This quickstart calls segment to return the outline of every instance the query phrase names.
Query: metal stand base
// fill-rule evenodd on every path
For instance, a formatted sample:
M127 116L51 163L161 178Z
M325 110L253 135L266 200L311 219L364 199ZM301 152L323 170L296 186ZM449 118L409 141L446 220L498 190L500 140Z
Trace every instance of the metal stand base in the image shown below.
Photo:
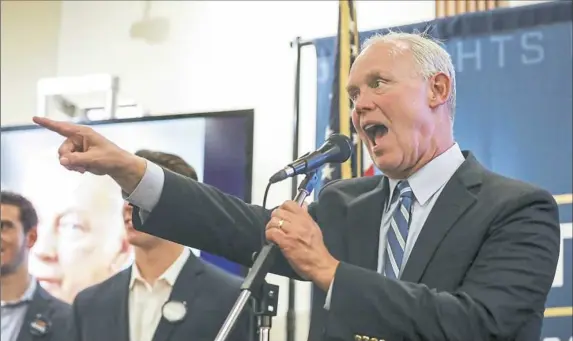
M261 341L270 341L270 332L272 325L272 318L277 315L277 311L279 290L279 286L263 282L262 289L257 298L254 299L255 303L254 315L256 315L258 340Z

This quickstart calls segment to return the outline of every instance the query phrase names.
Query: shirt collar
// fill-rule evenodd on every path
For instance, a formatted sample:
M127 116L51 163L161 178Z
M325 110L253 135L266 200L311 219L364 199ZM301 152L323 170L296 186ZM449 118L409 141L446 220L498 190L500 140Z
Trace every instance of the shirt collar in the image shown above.
M2 307L7 306L19 305L20 303L32 301L34 295L37 287L37 283L36 279L31 276L29 278L29 283L28 287L21 297L17 300L13 301L1 301L1 305Z
M441 188L446 184L459 167L465 160L465 159L458 144L456 143L443 153L431 161L407 179L417 202L423 207L431 197ZM395 188L400 179L389 179L390 191L390 202Z
M190 255L190 248L185 247L178 258L172 263L170 267L166 269L164 273L158 277L157 281L164 280L168 284L173 287L177 278L183 267L187 261ZM145 282L135 262L134 262L132 267L130 283L129 284L129 288L132 289L134 284L136 280L143 282Z

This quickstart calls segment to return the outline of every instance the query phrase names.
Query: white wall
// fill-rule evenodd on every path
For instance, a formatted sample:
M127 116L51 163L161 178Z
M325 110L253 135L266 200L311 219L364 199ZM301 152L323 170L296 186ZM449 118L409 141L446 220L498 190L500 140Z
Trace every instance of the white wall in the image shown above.
M58 45L60 29L60 14L62 5L60 1L1 1L1 8L1 91L0 97L1 105L1 125L17 124L28 121L34 112L36 103L35 90L38 79L45 77L55 77L57 72Z
M142 1L64 1L62 8L60 33L57 57L57 76L74 76L95 73L112 73L121 76L121 93L123 97L132 99L155 114L198 112L244 108L255 108L255 140L253 174L253 201L260 204L268 177L291 160L294 75L294 52L288 44L296 35L306 39L336 34L338 1L255 1L251 2L197 1L155 1L151 3L150 17L164 17L171 27L164 43L152 44L130 38L130 26L141 18L144 6ZM360 1L357 6L359 29L364 30L393 26L433 19L435 10L434 1ZM302 113L300 151L312 150L314 146L315 87L316 73L314 48L304 48L301 87ZM297 293L297 340L305 340L308 326L309 285L299 283ZM279 316L275 318L272 339L279 341L284 340L285 315L288 296L285 278L269 275L270 281L281 284L281 299L279 305ZM2 123L27 123L33 114L33 106L22 100L11 104L22 109L5 112L4 99L2 105ZM275 205L290 198L290 183L286 181L273 187L269 195L269 205ZM13 63L11 79L16 79L16 70L21 71L25 69L22 65ZM31 83L21 92L31 99L34 91ZM1 25L4 32L4 16ZM5 87L3 74L3 96Z

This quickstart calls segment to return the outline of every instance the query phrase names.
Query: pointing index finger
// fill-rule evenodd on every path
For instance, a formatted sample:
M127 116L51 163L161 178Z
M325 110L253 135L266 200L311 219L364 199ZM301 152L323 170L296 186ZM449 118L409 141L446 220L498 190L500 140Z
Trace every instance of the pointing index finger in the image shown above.
M56 121L43 117L38 117L33 117L33 122L41 126L59 134L64 137L69 137L79 132L80 127L70 123L66 122Z

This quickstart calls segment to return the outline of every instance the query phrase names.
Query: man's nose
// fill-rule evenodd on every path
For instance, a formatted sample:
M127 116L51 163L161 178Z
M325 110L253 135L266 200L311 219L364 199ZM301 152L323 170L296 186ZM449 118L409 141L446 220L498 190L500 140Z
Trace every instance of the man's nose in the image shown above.
M34 254L41 260L45 262L58 262L57 241L57 237L49 233L39 234L38 239L33 249Z
M368 95L364 94L359 94L354 101L354 107L356 111L357 114L363 114L370 111L374 109L374 104L372 100L370 99Z

